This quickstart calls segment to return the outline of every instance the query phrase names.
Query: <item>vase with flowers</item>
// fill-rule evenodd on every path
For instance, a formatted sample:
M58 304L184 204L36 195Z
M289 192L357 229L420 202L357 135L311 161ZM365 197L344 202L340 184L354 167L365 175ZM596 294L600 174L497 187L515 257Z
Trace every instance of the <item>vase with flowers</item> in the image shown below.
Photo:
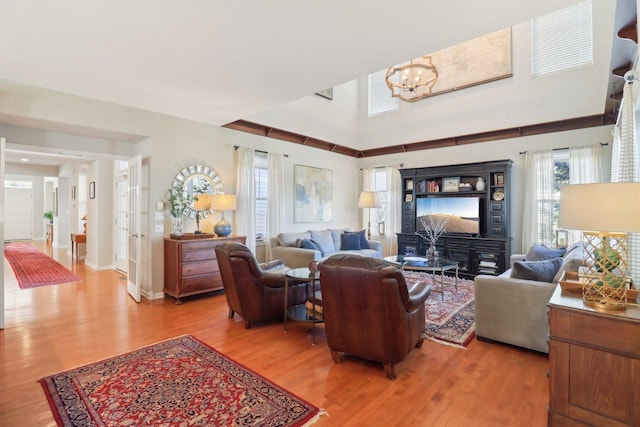
M416 231L417 234L424 239L429 242L429 247L426 252L427 259L434 260L437 256L437 252L436 243L439 238L446 230L446 225L449 219L449 216L439 215L425 215L419 219L425 232Z
M169 189L169 193L170 213L172 218L173 234L176 235L183 235L183 217L187 209L191 206L193 202L198 200L197 197L194 197L185 190L184 185L178 184Z

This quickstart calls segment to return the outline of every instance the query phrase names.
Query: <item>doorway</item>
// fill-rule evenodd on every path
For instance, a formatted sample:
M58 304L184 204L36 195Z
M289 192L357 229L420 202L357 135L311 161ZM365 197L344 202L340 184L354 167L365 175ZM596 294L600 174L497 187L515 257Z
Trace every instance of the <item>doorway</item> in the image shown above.
M5 209L5 234L4 239L8 241L15 240L32 240L33 236L33 187L32 182L24 181L5 181L4 207L11 206L11 209Z

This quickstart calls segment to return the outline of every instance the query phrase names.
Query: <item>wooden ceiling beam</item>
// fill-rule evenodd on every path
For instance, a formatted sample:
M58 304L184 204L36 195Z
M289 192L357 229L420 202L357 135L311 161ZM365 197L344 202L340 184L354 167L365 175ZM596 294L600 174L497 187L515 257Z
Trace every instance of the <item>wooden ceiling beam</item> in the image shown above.
M371 157L390 154L402 153L477 143L557 132L615 124L615 118L605 114L595 115L575 118L516 127L432 140L420 141L363 150L358 150L345 146L276 128L269 127L256 123L244 120L240 120L224 125L223 127L316 148L358 158Z

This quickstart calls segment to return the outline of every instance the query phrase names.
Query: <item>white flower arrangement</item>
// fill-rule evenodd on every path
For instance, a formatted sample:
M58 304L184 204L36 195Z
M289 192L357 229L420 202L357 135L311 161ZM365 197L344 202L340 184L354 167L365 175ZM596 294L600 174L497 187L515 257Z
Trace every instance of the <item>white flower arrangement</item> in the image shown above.
M170 213L173 218L179 218L183 216L188 208L191 207L192 203L198 200L198 198L191 195L186 192L183 184L173 186L169 189L169 193Z
M424 229L424 233L416 231L419 236L430 242L431 245L435 245L438 239L446 230L446 225L450 217L444 216L435 216L436 218L434 220L434 215L428 215L429 220L428 224L424 217L421 217L420 220Z

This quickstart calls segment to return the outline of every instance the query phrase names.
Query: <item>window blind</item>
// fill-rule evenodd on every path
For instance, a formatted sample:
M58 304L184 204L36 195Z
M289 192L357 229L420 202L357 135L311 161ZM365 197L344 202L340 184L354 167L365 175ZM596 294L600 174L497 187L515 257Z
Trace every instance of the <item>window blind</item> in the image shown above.
M592 1L586 1L531 20L531 36L532 74L533 78L560 71L592 65L593 59Z
M368 83L369 87L368 92L368 113L369 117L379 115L387 112L399 110L399 99L391 96L391 91L387 86L385 81L386 69L368 75Z

